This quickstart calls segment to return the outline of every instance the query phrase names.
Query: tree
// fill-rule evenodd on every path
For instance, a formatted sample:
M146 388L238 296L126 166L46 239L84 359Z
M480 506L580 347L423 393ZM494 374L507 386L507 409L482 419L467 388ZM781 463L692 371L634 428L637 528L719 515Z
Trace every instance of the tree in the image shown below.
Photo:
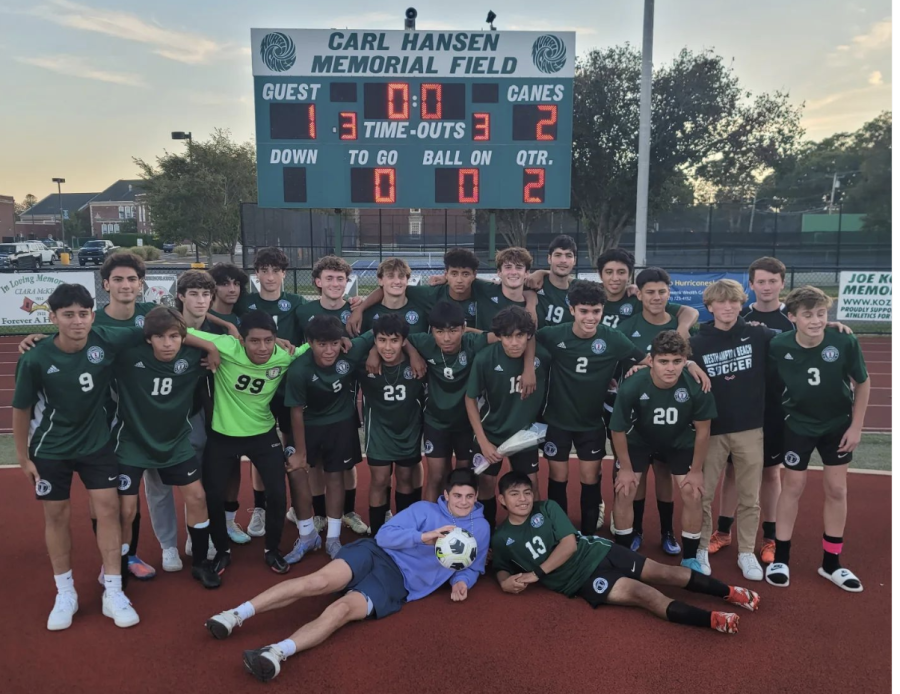
M183 155L167 153L157 159L155 167L141 159L135 159L144 180L143 186L152 215L154 232L163 240L176 242L191 241L206 252L210 262L214 246L227 248L233 262L235 246L240 236L240 203L256 201L256 162L254 146L249 142L239 144L232 142L230 131L216 129L208 141L188 141L189 152Z
M522 209L483 209L477 211L477 218L481 224L487 225L490 215L495 214L497 230L508 246L526 247L528 234L532 226L548 213L542 210Z
M15 211L16 221L20 221L23 214L27 212L27 210L37 204L38 200L33 194L28 193L21 202L15 204Z
M875 119L867 123L855 133L854 144L861 156L860 171L861 175L846 194L845 205L848 209L863 211L866 215L863 226L864 230L891 232L892 204L891 187L892 181L891 160L892 116L891 112L884 112Z
M709 51L697 53L684 49L671 64L657 68L653 76L649 200L650 214L693 202L692 180L724 175L741 184L753 173L777 162L777 158L792 150L799 135L799 111L789 106L786 94L760 95L752 102L722 58ZM624 228L633 223L636 209L639 108L641 61L640 52L627 44L602 51L596 50L579 60L575 75L572 179L573 211L581 217L588 241L588 251L592 262L606 249L618 245Z
M125 219L120 226L120 233L125 234L138 234L137 220L133 218L130 219Z

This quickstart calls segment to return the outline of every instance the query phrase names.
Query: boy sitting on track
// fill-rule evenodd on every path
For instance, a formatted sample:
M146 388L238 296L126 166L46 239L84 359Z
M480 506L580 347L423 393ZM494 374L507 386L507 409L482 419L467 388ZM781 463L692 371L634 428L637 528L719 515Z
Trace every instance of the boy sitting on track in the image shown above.
M236 608L211 617L206 623L207 630L217 639L227 638L235 628L254 615L289 606L299 599L339 592L344 593L316 619L304 625L287 639L259 649L245 651L243 657L246 670L265 683L279 674L282 662L295 653L307 650L321 643L346 624L368 618L379 619L399 611L403 603L423 598L449 582L452 586L451 601L462 602L484 570L489 540L489 529L476 498L477 478L471 470L456 469L448 476L443 497L436 503L421 501L400 512L384 525L374 539L362 539L341 548L334 561L310 575L282 582ZM435 557L434 542L455 527L460 527L472 533L478 545L477 559L467 568L459 571L444 568Z

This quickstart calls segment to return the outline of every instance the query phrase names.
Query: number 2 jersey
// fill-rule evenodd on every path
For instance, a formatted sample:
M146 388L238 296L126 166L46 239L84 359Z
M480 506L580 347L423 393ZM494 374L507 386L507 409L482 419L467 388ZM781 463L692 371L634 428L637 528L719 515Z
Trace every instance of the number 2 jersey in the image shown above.
M415 458L421 455L422 414L425 386L423 381L416 378L406 356L399 364L392 366L382 364L380 376L367 373L364 365L357 368L357 379L363 394L363 398L366 456L379 461L397 461Z
M611 541L594 536L584 536L577 532L574 526L560 506L555 501L535 501L531 514L525 522L515 526L507 519L495 530L491 542L493 569L514 574L531 572L544 563L562 539L573 534L576 538L576 551L566 562L540 580L542 586L570 597L574 596L608 553L612 545Z

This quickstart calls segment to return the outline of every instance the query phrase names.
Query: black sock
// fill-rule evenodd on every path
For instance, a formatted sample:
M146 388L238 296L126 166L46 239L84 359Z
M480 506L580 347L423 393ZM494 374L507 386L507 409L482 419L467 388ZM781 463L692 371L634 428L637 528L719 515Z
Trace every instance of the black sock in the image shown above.
M140 532L140 525L141 517L139 509L134 518L132 525L132 536L128 552L128 557L135 557L137 554L137 549Z
M238 501L224 501L224 510L227 512L238 512L240 505Z
M721 515L718 518L718 532L725 534L729 534L731 532L731 528L734 521L734 517L730 517Z
M633 501L633 510L634 516L633 529L636 534L643 534L643 519L645 504L645 500L643 499Z
M624 534L618 532L613 535L615 543L630 549L634 536L634 532L633 529L630 533Z
M128 569L128 554L121 555L120 567L121 577L122 586L123 590L127 587L128 580L130 576L130 572Z
M402 493L398 491L395 494L395 503L398 514L407 508L415 502L415 492L407 493Z
M691 575L688 583L685 589L691 592L700 593L725 599L730 593L730 589L728 585L716 579L696 571L691 571Z
M355 511L356 493L356 489L345 489L344 510L344 515L351 513Z
M254 489L253 493L254 499L254 507L266 510L265 495L265 491L259 491Z
M657 505L660 519L660 526L661 534L673 534L674 502L657 501Z
M416 487L411 494L413 498L413 503L417 502L422 500L423 487Z
M697 608L678 601L673 601L668 606L666 610L666 618L672 623L709 628L711 625L711 612Z
M557 481L549 478L548 483L548 499L557 503L562 509L564 513L568 514L567 493L567 481Z
M492 533L496 524L497 500L493 495L490 499L479 499L479 501L483 506L483 513L485 518L489 524Z
M687 559L696 558L697 551L699 547L700 538L691 538L682 534L682 539L683 553L682 555L683 559Z
M313 507L315 516L327 517L326 508L325 497L324 493L320 495L316 495L312 497Z
M824 549L822 567L827 573L832 574L836 571L841 568L840 553L834 553L830 552L826 549ZM843 544L843 538L830 536L823 534L823 542L841 545Z
M591 536L595 534L597 530L597 525L599 518L599 506L601 499L600 488L598 484L587 484L581 483L581 490L580 502L581 510L581 533L587 536Z
M763 521L762 525L763 531L763 535L764 539L775 541L775 522Z
M194 548L207 548L209 540L210 528L208 522L206 526L202 528L194 526L189 526L188 531L192 544ZM205 549L202 551L194 551L192 555L192 566L197 567L201 565L206 558L206 552Z
M789 540L785 541L776 539L775 556L775 563L789 564L790 560L791 541Z
M96 536L97 532L97 519L95 518L91 518L92 530L94 535Z
M374 537L378 531L386 522L386 515L389 509L389 504L383 504L385 505L375 507L371 506L369 508L369 523L371 530L371 536Z

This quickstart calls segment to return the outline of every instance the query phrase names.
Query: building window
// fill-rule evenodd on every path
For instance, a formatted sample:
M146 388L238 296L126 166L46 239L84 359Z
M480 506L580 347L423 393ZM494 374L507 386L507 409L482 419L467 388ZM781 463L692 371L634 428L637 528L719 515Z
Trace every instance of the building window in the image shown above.
M119 206L118 211L119 220L120 219L125 219L125 207L123 206Z
M125 209L125 218L128 219L133 219L134 217L134 206L126 206Z
M101 226L101 230L102 234L107 234L108 232L108 224L104 223Z

